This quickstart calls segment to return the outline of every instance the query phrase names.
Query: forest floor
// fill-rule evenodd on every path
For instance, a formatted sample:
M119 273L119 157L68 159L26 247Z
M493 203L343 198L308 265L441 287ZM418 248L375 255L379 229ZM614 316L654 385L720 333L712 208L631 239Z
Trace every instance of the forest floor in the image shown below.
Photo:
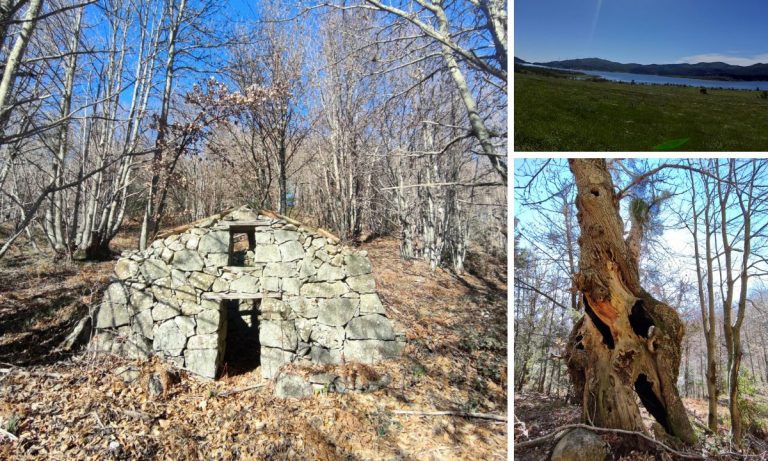
M398 327L406 332L408 344L401 358L373 366L374 371L392 375L390 387L371 393L323 394L304 400L283 400L273 396L273 383L261 380L259 369L209 382L182 372L181 382L171 386L166 396L150 398L147 381L150 373L165 366L156 360L135 363L114 357L94 356L87 352L63 353L55 350L79 318L98 302L116 261L93 263L51 263L49 257L26 250L8 255L0 262L0 428L16 436L15 442L0 434L0 459L285 459L350 460L379 459L436 460L441 459L502 460L507 458L507 423L498 421L450 416L397 415L394 410L478 412L507 415L507 307L505 263L482 256L477 275L458 275L439 269L433 273L422 261L401 261L396 240L383 238L360 246L369 253L381 298ZM127 385L114 371L128 364L139 368L140 378ZM115 241L117 250L134 246L130 238Z
M562 426L580 423L581 407L567 402L562 398L531 392L514 394L514 442L519 443L535 439L557 431ZM728 442L728 432L730 428L726 401L719 402L718 411L720 426L718 436L713 435L704 431L707 421L707 400L684 398L683 403L687 410L699 440L698 446L694 448L677 447L682 452L688 452L694 455L706 453L706 459L734 460L743 459L768 460L768 441L762 433L756 436L752 434L747 436L745 454L734 453ZM658 445L645 440L639 437L614 434L601 434L601 438L611 446L610 459L625 461L642 461L684 459L670 453ZM514 456L516 461L531 461L548 460L554 447L554 441L521 450L514 449ZM641 406L641 414L650 433L654 419ZM768 399L768 388L760 395L763 400ZM768 413L761 416L768 419Z

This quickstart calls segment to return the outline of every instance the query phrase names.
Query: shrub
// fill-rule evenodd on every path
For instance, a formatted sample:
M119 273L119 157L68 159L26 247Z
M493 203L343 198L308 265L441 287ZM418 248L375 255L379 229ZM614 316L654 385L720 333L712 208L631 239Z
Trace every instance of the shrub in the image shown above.
M746 371L741 371L739 378L739 405L741 412L744 425L747 431L758 437L764 437L768 436L768 405L765 401L761 401L761 397L756 378L750 373Z

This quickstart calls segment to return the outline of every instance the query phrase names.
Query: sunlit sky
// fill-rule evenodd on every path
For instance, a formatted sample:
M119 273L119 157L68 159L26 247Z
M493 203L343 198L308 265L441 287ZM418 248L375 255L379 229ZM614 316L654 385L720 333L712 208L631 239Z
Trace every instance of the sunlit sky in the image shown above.
M683 193L678 197L673 197L662 208L662 217L665 224L665 230L654 239L662 246L655 248L656 254L655 259L663 263L665 272L677 274L679 278L693 283L696 279L693 240L691 232L684 227L676 225L677 218L672 210L685 210L691 206L685 204L684 200L689 200L690 194L684 186L688 174L681 170L665 170L665 174L674 175L685 175L680 177L682 187L675 188L674 192ZM514 215L523 227L530 226L541 219L537 212L520 205L517 195L514 200ZM521 180L522 174L530 170L530 162L527 166L524 159L515 159L515 186L523 185L527 179ZM568 169L566 159L553 160L552 166L561 170L560 174L566 177L571 174ZM750 290L766 288L765 277L751 277L749 283ZM661 164L672 162L668 159L650 159L647 167L652 168ZM625 199L623 202L622 217L625 221L625 231L629 231ZM545 195L540 193L531 197L534 201L546 199ZM740 264L739 254L734 254L734 268ZM739 239L737 246L742 243ZM532 238L536 236L529 233ZM522 246L528 246L523 242Z
M708 62L721 61L739 65L749 65L757 62L768 63L768 1L763 0L515 0L514 55L523 59L534 62L580 58L597 57L625 63L658 64Z

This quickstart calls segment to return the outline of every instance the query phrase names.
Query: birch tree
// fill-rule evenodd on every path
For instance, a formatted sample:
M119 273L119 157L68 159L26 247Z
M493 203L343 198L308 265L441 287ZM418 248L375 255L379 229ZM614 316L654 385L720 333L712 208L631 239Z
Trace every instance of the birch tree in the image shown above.
M481 113L476 95L473 91L468 72L477 72L485 82L496 85L506 93L507 73L507 46L506 31L507 15L504 1L487 0L452 2L421 0L366 0L361 4L350 8L371 9L391 17L394 22L386 28L400 28L407 24L421 38L427 41L442 59L445 71L449 74L462 100L469 123L469 130L481 146L481 151L506 185L507 179L507 166L503 153L493 141L499 134L488 127L488 122ZM493 50L490 54L485 53L487 49ZM425 59L419 56L418 61Z

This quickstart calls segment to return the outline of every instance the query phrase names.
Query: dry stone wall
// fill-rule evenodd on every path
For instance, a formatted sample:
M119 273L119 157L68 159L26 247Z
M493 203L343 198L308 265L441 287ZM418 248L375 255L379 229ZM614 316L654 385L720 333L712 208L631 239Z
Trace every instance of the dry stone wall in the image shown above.
M366 253L353 251L306 227L257 213L244 207L219 219L211 218L185 231L154 242L146 251L125 252L116 265L114 281L108 286L101 304L93 314L96 333L90 344L94 350L138 358L158 354L174 364L206 377L215 377L222 364L226 346L227 316L222 299L260 299L258 333L260 349L252 352L260 355L262 375L271 379L283 364L291 362L338 364L343 360L370 363L401 354L404 336L396 333L376 292L371 265ZM232 251L232 235L251 231L249 250L237 253Z

